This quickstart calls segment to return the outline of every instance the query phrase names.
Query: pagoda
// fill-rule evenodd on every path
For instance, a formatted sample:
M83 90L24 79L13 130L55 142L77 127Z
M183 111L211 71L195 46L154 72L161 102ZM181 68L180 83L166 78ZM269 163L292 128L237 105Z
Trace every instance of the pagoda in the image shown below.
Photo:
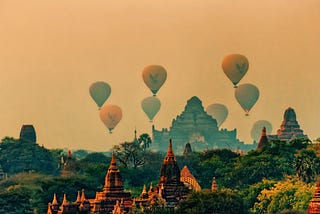
M205 111L201 101L198 97L194 96L188 100L183 112L174 119L172 121L170 129L164 128L161 130L156 130L154 125L152 128L153 142L150 149L152 149L165 152L169 139L175 139L174 149L177 154L183 154L186 143L190 143L193 151L202 151L208 148L210 149L218 147L219 148L223 148L236 149L240 147L244 150L248 150L252 149L250 146L245 144L237 139L237 131L236 129L229 131L225 129L220 129L218 128L216 119L211 116Z
M85 194L83 189L82 193L78 192L77 198L75 202L68 202L65 194L62 202L60 206L55 193L52 202L48 204L48 209L47 214L81 214L79 213L87 214L91 213L100 214L123 213L127 213L131 210L132 206L132 197L130 192L125 192L122 182L122 178L119 170L117 166L115 158L113 154L112 157L111 162L105 178L105 184L102 192L96 192L96 195L94 199L86 199Z
M161 189L162 195L161 195L164 200L165 200L168 207L174 207L178 204L180 200L185 199L188 193L189 193L189 189L185 186L183 182L181 182L180 175L180 170L177 163L172 147L172 142L170 138L167 154L164 159L161 169L160 174L160 180L158 184L158 188Z
M296 114L293 108L289 107L289 108L285 110L284 117L279 129L277 130L277 134L275 135L268 135L269 139L276 140L286 141L287 142L296 139L303 138L307 139L309 137L308 136L303 134L303 130L301 129L299 124L296 118Z

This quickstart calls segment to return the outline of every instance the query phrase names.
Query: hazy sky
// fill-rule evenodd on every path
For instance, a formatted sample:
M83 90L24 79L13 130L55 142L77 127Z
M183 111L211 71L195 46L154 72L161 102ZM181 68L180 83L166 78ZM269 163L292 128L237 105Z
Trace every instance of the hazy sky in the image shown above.
M36 130L39 144L49 148L87 149L101 151L109 150L115 144L133 139L135 126L138 134L147 133L151 134L151 124L141 108L141 100L152 94L143 82L141 72L144 67L151 64L158 64L164 66L168 73L167 80L157 94L162 103L161 110L153 121L156 129L169 128L173 119L182 112L187 101L193 96L199 96L205 108L211 103L223 103L229 108L229 115L222 128L232 129L237 128L239 140L252 144L250 133L253 123L258 120L269 120L273 125L273 134L278 129L283 119L283 112L289 107L294 108L301 127L311 139L319 138L320 104L319 86L318 79L320 75L320 0L177 0L173 1L155 0L113 0L0 0L0 137L9 136L18 138L21 126L25 124L33 124ZM223 57L231 52L246 55L251 66L241 83L252 83L260 89L260 98L247 118L235 99L232 84L222 71L221 64ZM89 85L96 81L106 81L112 86L112 92L107 102L119 105L123 111L123 118L111 135L100 120L97 107L89 95Z

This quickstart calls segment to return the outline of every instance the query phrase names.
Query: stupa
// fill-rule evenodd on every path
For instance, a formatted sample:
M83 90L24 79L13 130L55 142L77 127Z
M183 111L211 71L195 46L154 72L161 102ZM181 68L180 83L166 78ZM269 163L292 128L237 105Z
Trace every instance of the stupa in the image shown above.
M303 134L303 130L301 129L299 124L296 118L296 114L293 108L289 107L289 108L285 110L284 117L280 127L277 131L277 134L275 135L269 135L268 138L273 140L290 141L294 139L304 138L307 139L308 137L307 135Z

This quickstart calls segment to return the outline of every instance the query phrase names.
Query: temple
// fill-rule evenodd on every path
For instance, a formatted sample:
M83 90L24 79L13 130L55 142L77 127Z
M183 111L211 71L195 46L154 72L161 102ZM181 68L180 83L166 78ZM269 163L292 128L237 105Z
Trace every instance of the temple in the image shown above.
M290 141L294 139L308 138L308 136L303 134L303 130L299 128L301 127L300 126L296 118L296 114L293 108L289 107L290 108L286 109L282 123L280 127L277 131L277 134L275 135L268 135L268 138L273 140Z
M177 163L172 147L172 143L171 138L168 147L167 154L164 159L161 169L160 174L160 180L157 186L153 187L151 184L148 192L146 191L146 187L144 186L143 190L139 198L135 199L137 205L147 206L152 203L156 200L161 203L165 203L166 207L172 208L176 207L180 201L185 199L190 191L190 189L181 181L180 174L180 170Z
M139 197L133 200L130 192L124 191L121 174L117 166L115 157L113 156L107 173L105 179L105 184L102 192L97 192L94 199L86 199L84 189L81 193L79 192L75 202L68 202L66 194L63 198L63 201L59 204L57 200L56 194L54 194L52 202L48 204L47 214L87 214L91 213L100 214L123 214L128 213L133 209L143 209L155 203L162 204L167 207L172 209L176 207L180 201L185 199L192 189L196 191L201 190L201 187L186 166L180 171L173 151L171 138L170 140L166 155L163 161L160 172L160 180L158 184L154 186L151 184L148 191L146 186L144 185L142 192ZM69 151L67 162L72 160L71 153Z
M197 97L195 96L188 100L183 112L174 119L172 121L170 129L164 128L161 130L156 130L154 126L152 128L152 132L153 142L150 149L166 152L167 143L170 139L174 139L174 149L177 154L183 154L186 143L190 143L193 151L202 151L206 149L219 148L228 148L234 150L240 149L247 151L251 149L255 149L256 145L252 148L252 144L245 144L237 139L237 131L236 129L229 131L225 129L218 130L217 121L207 113L202 105L202 101Z
M201 187L194 176L192 175L187 166L184 166L180 173L180 181L182 182L191 189L196 191L200 191L201 189Z
M320 181L318 181L316 188L315 193L310 202L308 206L308 214L319 214L320 212Z
M85 194L83 189L82 193L78 192L77 198L75 202L67 202L67 197L65 194L60 206L54 193L53 202L48 204L48 209L47 214L84 214L95 213L99 214L116 213L128 213L132 206L133 200L130 192L125 192L122 182L122 178L119 170L116 164L115 156L113 156L107 173L105 179L105 184L102 192L97 192L95 199L86 199Z

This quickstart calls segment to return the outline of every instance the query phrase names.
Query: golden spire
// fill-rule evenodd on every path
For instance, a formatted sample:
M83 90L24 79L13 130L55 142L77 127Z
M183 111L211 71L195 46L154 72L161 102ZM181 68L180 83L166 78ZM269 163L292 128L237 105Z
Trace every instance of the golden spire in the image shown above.
M152 182L150 183L149 192L152 192L153 186L152 187Z
M212 186L212 192L213 192L217 191L217 185L215 177L213 177Z
M169 145L167 154L168 158L170 155L170 157L174 156L173 150L172 147L172 141L170 138L169 143Z
M77 198L75 202L77 203L81 203L81 200L80 191L78 191L77 196Z
M56 193L54 193L53 202L52 200L52 205L58 205L58 202L56 197Z
M143 186L142 194L147 194L146 185Z
M64 194L62 205L66 205L68 202L67 201L66 194Z
M82 202L86 200L85 195L84 189L82 189L81 199L81 203Z

